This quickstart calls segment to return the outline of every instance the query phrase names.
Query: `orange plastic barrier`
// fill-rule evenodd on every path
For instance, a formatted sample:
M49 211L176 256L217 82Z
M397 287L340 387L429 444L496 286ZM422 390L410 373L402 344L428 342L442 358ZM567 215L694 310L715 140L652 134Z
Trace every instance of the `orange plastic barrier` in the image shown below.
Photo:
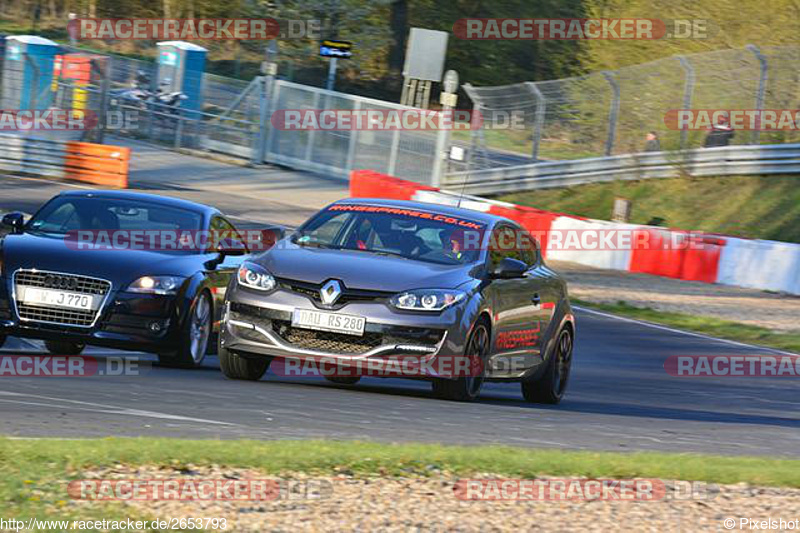
M127 188L128 184L129 164L131 149L126 147L79 142L67 142L66 153L64 163L66 178L102 186L117 188Z

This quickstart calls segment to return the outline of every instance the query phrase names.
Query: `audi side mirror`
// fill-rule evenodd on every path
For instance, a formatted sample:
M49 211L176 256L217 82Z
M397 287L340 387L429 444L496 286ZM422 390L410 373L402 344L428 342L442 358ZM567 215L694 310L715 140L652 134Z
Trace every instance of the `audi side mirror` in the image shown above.
M514 258L505 257L490 273L490 277L493 279L509 279L522 278L527 270L528 269L527 264Z
M232 239L223 239L218 245L216 250L222 257L229 256L242 256L247 254L248 252L247 248L244 243L236 239Z
M5 215L2 219L2 225L6 227L11 229L13 233L22 233L23 228L25 223L23 214L18 212L14 212Z

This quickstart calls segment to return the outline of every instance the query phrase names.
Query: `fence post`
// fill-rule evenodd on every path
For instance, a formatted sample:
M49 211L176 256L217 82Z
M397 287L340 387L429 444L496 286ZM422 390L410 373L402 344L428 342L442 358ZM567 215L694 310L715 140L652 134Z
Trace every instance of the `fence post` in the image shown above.
M348 173L353 170L358 139L358 128L353 128L350 132L348 147L348 152L346 162L346 170ZM353 107L354 115L358 115L361 108L361 100L356 100Z
M29 64L34 74L34 83L31 85L35 88L30 92L29 109L37 109L38 99L38 90L41 72L35 61L31 60L29 55L26 52L25 57L25 63ZM20 74L23 80L24 78L24 66L23 70ZM22 91L26 90L23 86Z
M269 122L274 111L279 102L281 83L273 81L270 91L270 99L266 102L267 118L266 122ZM266 161L271 149L273 142L276 128L269 127L266 138L266 143L264 146L264 157L261 161Z
M536 97L536 103L535 120L533 133L532 158L534 162L538 161L538 156L540 148L541 137L546 111L546 101L544 96L534 82L526 82L526 84Z
M99 109L98 126L99 130L98 132L97 143L102 144L104 141L104 137L107 126L107 114L109 103L110 80L111 70L111 65L112 57L109 55L104 65L103 76L101 84L101 92Z
M695 82L695 72L694 68L685 56L679 56L678 59L685 73L685 79L683 101L682 105L684 110L691 109ZM682 127L680 134L680 149L683 150L687 149L688 139L688 130Z
M183 133L183 114L180 108L176 109L177 113L177 122L175 136L174 144L174 148L177 149L181 148L181 140Z
M397 158L399 146L400 134L400 128L393 130L392 142L390 150L389 161L388 167L387 174L394 175L396 167Z
M617 124L620 106L620 87L613 73L608 71L602 71L603 75L610 85L612 90L612 100L609 112L609 119L608 132L605 149L605 155L608 156L612 155L616 134Z
M768 59L762 54L757 46L750 44L745 47L754 54L760 63L760 72L759 83L756 95L755 104L755 108L758 110L762 110L764 105L765 91L768 78ZM759 140L759 129L755 128L751 133L751 144L758 144Z
M252 162L256 164L260 164L264 162L267 136L267 131L269 120L269 105L272 82L274 76L261 76L258 78L259 96L259 112L258 131L256 137L256 146L253 151L253 157Z
M435 146L433 169L431 179L430 186L439 188L441 184L446 162L448 157L446 151L448 147L450 130L448 127L444 127L444 114L448 111L439 111L438 115L440 127L437 132L437 136Z
M316 130L312 128L313 129L308 130L307 140L307 144L305 148L305 152L304 159L306 162L310 162L312 158L314 145L316 134ZM316 112L320 110L320 105L321 93L318 91L314 91L314 101L312 109ZM327 101L326 106L327 108Z

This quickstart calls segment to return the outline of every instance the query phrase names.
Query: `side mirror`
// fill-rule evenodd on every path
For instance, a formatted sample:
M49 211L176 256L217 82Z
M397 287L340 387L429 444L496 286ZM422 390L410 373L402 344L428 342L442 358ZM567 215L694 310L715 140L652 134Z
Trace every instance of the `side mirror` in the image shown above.
M216 250L221 257L230 256L242 256L249 253L244 243L236 239L223 239L218 244Z
M14 212L5 215L2 219L2 225L6 227L11 229L13 233L21 233L23 229L24 225L24 215L18 212Z
M513 258L505 257L490 273L490 278L495 279L509 279L522 278L529 267L523 262Z

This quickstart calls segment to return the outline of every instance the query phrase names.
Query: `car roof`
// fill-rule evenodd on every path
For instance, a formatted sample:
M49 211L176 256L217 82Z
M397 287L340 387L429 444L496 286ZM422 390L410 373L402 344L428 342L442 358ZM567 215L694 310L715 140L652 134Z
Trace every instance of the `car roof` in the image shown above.
M65 191L60 193L59 196L68 197L105 198L148 202L162 205L169 207L181 208L210 215L219 213L219 210L207 205L181 199L152 194L134 192L117 190L85 190L81 191Z
M503 217L475 210L445 205L413 201L372 198L348 198L337 201L332 205L341 204L374 205L426 211L444 215L457 216L477 222L481 222L490 227L501 221L517 224Z

